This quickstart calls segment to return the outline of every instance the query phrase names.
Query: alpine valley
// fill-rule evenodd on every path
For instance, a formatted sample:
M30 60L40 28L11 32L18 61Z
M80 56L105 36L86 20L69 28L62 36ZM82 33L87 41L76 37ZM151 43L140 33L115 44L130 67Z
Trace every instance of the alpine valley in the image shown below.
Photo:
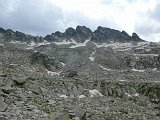
M84 26L77 26L76 29L70 27L63 33L58 31L44 37L33 36L9 29L0 28L0 120L160 120L160 43L148 42L142 39L134 32L131 37L125 31L121 31L99 26L94 32Z

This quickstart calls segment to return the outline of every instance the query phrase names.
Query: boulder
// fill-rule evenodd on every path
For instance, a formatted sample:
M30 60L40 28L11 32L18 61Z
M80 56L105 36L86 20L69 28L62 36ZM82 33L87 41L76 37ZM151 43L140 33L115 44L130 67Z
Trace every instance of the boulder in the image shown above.
M7 108L7 104L4 102L4 98L2 97L0 97L0 112L4 112Z
M79 74L75 71L72 70L67 72L69 73L65 76L67 77L72 78L78 75Z
M27 91L32 91L34 93L38 95L41 95L42 94L42 90L41 89L37 84L31 83L28 83L24 84L25 89L29 90Z
M14 82L18 85L23 85L27 82L28 78L29 77L23 76L13 76L12 78Z
M0 72L0 77L6 77L8 75L6 74L5 74L1 69Z
M69 114L70 113L67 112L63 113L57 116L55 120L70 120L69 115Z
M4 93L9 94L12 92L14 92L16 90L12 87L14 83L11 79L7 79L9 80L6 80L5 86L1 87L1 89Z

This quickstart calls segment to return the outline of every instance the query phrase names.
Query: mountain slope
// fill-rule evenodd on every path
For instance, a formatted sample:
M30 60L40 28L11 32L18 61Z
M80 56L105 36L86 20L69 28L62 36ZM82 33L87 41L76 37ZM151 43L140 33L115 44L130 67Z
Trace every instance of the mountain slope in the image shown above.
M126 120L130 119L145 120L160 120L160 79L160 44L158 43L147 42L138 37L138 35L134 32L131 37L125 32L103 27L99 27L93 32L88 28L84 26L77 26L77 29L69 28L63 33L59 32L53 33L44 37L32 36L19 32L10 30L0 29L0 119L15 120L19 119L22 120L32 119L45 120L85 120Z

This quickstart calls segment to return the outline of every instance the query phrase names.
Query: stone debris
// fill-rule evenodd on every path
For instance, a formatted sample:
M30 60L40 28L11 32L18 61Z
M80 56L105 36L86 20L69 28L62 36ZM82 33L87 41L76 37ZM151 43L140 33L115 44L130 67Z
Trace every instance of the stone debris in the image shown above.
M72 28L68 28L64 33L58 32L53 33L44 37L37 37L25 34L17 31L15 32L9 29L7 30L0 28L0 120L127 120L131 119L136 120L160 120L160 57L159 53L160 47L160 43L147 42L143 40L134 32L131 37L125 32L99 26L93 33L90 29L84 26L77 26L76 29Z

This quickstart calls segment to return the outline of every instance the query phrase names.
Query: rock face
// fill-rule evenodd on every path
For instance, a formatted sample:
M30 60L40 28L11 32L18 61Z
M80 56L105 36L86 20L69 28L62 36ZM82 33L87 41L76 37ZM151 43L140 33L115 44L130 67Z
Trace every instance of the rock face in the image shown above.
M41 37L36 37L29 35L27 35L21 32L15 31L17 32L15 32L10 29L4 30L6 29L0 28L0 33L2 33L1 40L1 41L6 42L16 41L23 42L29 42L33 41L37 42L41 42L43 38Z
M77 26L76 29L71 28L71 27L67 29L66 30L64 33L58 32L56 32L50 35L48 35L44 38L48 41L48 40L51 41L57 41L63 39L69 40L74 39L77 41L75 42L81 43L86 42L84 41L90 38L92 39L90 40L97 43L101 43L114 42L112 41L117 42L131 42L135 41L136 42L141 42L145 40L140 39L138 35L135 33L132 34L132 36L130 36L124 31L121 32L117 30L112 29L99 26L93 33L89 28L88 28L84 26Z
M124 31L121 32L117 30L112 29L99 26L97 29L97 30L94 31L91 37L91 41L99 43L108 42L130 42L132 41L133 43L133 41L140 42L144 40L140 39L136 33L132 33L134 34L131 36L130 36Z
M126 120L130 119L141 120L160 120L160 44L156 43L143 41L135 32L130 36L125 32L103 27L99 27L93 32L88 28L84 26L77 26L77 28L68 28L64 33L58 32L53 33L44 37L36 37L19 32L15 32L11 30L6 30L0 27L0 119L9 120L27 120L31 119L46 120Z
M124 31L120 32L120 31L104 27L99 26L93 33L89 28L88 28L84 26L77 26L76 29L69 27L71 28L65 29L67 30L63 33L62 33L58 31L47 36L43 38L44 37L36 37L24 34L24 33L16 31L17 32L15 32L11 30L10 29L6 30L2 28L1 28L0 32L2 33L1 40L5 41L4 42L8 41L11 42L9 41L29 42L33 41L37 43L40 42L44 41L42 40L44 39L50 42L58 41L62 41L65 40L70 41L73 39L78 43L82 43L86 40L91 38L91 41L98 43L101 43L106 42L104 43L111 42L131 42L135 41L136 42L141 42L145 40L140 39L138 35L135 33L132 34L132 36L130 36Z
M0 97L0 112L4 112L7 108L7 104L4 102L4 98Z
M84 26L77 26L76 29L71 28L71 27L67 29L66 30L64 33L58 32L53 33L50 35L48 35L44 38L48 41L58 41L62 39L65 39L70 41L72 39L76 39L76 42L81 43L85 42L86 39L89 39L90 35L91 37L92 31L90 29Z

